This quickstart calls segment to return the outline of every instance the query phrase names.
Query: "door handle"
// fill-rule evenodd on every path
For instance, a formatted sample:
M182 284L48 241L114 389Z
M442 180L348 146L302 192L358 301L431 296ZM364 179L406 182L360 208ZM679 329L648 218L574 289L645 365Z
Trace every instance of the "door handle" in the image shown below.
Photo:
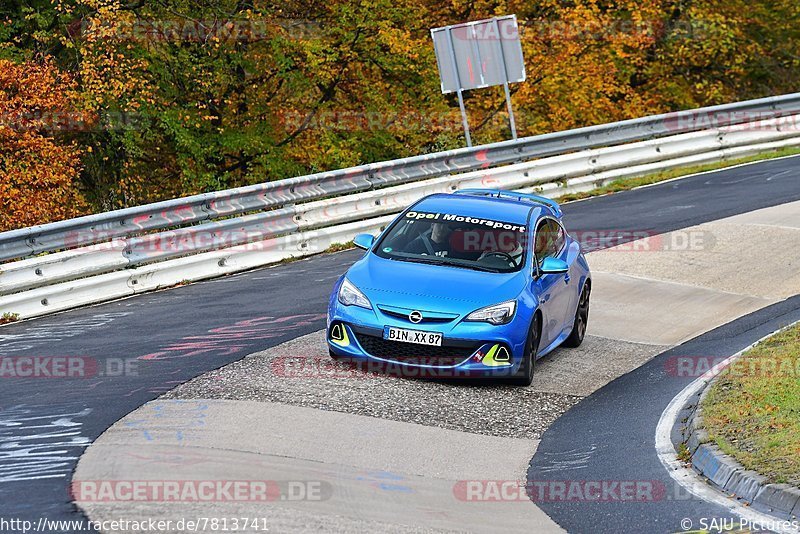
M564 278L565 284L568 284L570 282L570 278L569 274L566 274Z

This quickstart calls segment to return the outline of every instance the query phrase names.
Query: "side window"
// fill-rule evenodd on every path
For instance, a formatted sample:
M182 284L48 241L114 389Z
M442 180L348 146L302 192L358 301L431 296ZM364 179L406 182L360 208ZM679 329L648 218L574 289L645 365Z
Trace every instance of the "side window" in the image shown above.
M548 219L546 228L547 242L546 257L554 257L557 255L559 248L557 244L558 242L558 236L560 227L557 223Z
M552 254L553 239L551 222L548 218L539 223L536 230L534 248L534 252L538 263L541 265L544 259L548 256Z
M546 234L547 220L543 220L538 225L535 232L534 252L536 260L540 266L546 254L547 242Z
M553 222L552 223L555 227L555 254L562 250L563 246L565 245L566 237L565 232L562 226L559 223Z
M566 237L563 228L556 222L550 219L546 219L540 222L536 232L534 252L537 260L540 266L546 257L555 257L562 248L565 242Z

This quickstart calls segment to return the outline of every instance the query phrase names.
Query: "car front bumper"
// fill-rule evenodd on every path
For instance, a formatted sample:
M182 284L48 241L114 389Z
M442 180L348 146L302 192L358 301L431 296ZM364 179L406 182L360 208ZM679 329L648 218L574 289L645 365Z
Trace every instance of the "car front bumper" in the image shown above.
M339 358L364 365L370 370L381 372L396 372L405 376L460 377L509 377L518 371L523 358L529 322L517 314L510 323L503 325L457 320L444 323L424 323L416 324L370 309L342 305L333 297L330 302L326 338L330 351ZM439 333L443 335L441 347L422 345L384 339L384 330L389 327Z

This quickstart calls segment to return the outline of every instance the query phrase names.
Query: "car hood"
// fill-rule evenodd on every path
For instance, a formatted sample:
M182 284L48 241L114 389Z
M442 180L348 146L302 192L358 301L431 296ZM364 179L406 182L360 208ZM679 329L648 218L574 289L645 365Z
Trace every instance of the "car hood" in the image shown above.
M385 305L405 308L466 314L478 308L516 298L525 287L526 279L522 271L514 273L489 273L456 267L429 265L381 258L373 254L369 254L348 270L347 277L355 286L361 289L374 305Z

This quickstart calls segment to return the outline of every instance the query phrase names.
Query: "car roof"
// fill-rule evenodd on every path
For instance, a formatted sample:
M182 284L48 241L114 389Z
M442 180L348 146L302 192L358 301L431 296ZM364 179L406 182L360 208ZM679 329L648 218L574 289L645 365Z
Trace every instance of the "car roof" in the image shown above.
M552 211L546 206L523 201L515 198L482 196L440 193L425 197L412 207L410 211L420 211L459 215L470 217L484 217L515 224L526 225L529 219L529 214L533 211L533 221L543 214L554 215Z

